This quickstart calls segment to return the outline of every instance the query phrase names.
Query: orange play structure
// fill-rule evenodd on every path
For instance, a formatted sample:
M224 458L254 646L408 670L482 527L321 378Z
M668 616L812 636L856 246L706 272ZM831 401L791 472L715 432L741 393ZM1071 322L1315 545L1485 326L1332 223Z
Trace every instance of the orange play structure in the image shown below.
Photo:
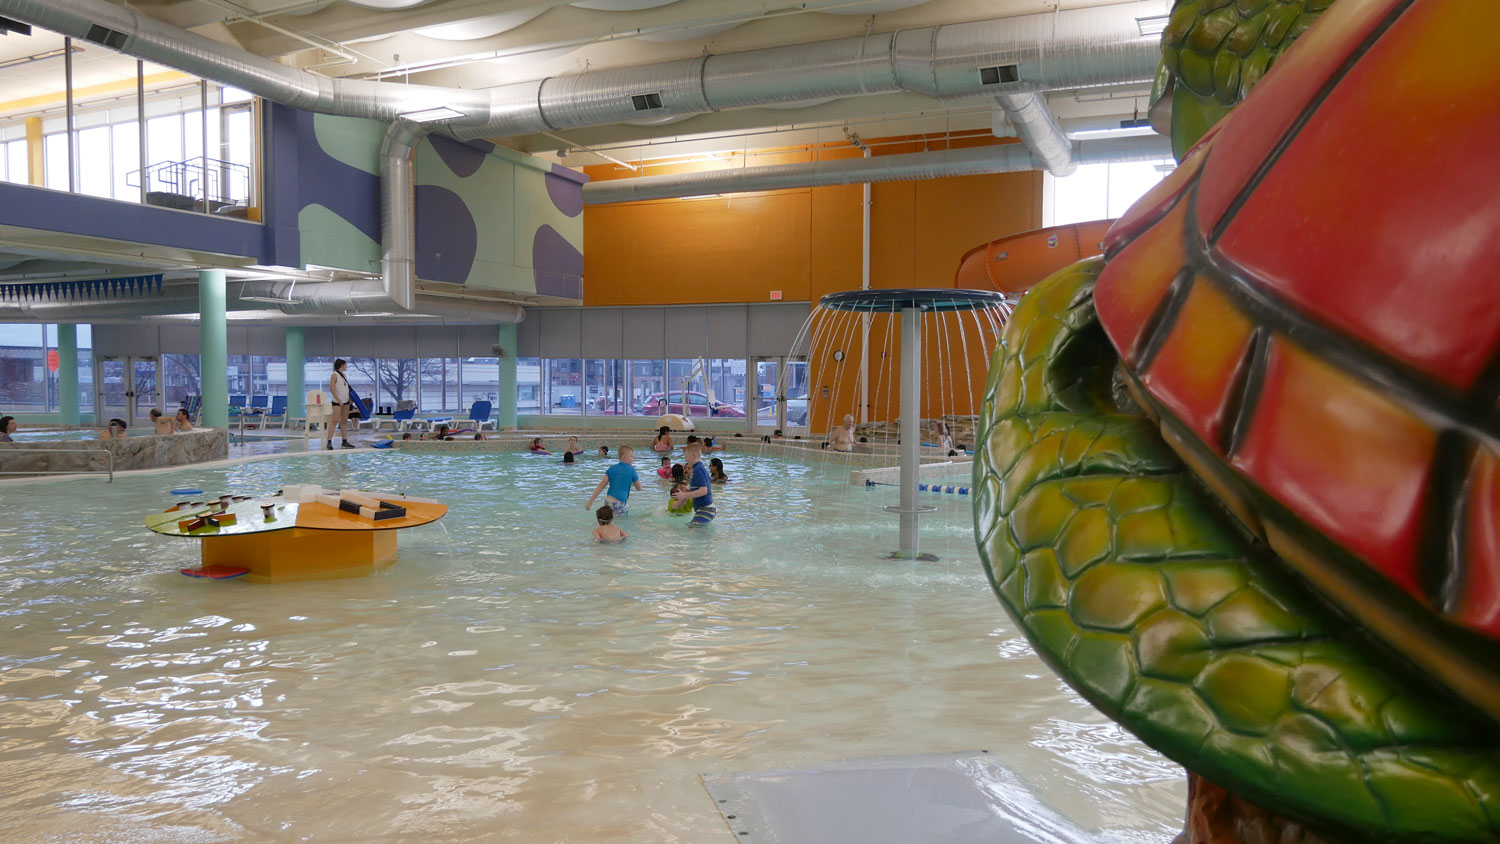
M1114 220L1100 220L1038 229L998 239L970 250L962 257L955 279L954 287L996 291L1017 296L1054 272L1087 257L1102 254L1104 236Z

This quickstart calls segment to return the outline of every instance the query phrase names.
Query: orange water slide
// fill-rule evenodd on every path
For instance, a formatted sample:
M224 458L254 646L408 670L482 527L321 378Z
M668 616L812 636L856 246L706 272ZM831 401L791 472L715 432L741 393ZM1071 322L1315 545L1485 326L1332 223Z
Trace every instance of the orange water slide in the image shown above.
M1100 220L1038 229L998 239L972 249L963 256L956 274L955 287L985 290L995 290L1017 296L1052 273L1081 259L1102 253L1104 235L1114 220Z

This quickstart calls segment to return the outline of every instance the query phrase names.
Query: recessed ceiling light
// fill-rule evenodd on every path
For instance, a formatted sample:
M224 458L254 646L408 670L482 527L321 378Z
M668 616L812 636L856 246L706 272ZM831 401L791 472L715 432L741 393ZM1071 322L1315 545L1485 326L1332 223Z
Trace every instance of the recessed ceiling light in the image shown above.
M466 117L466 114L446 106L440 106L399 114L398 116L407 120L419 123L423 123L456 119Z

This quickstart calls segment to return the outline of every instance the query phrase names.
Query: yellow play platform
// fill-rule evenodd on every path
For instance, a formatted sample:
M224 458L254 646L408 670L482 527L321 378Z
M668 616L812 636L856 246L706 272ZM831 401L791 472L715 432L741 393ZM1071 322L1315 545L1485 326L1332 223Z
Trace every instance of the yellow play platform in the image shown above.
M396 558L398 530L432 523L446 514L448 506L434 501L386 493L315 490L300 486L271 497L226 496L214 502L185 502L167 511L146 516L145 525L158 534L201 540L202 569L183 569L183 574L211 578L240 577L261 583L363 576L389 566Z

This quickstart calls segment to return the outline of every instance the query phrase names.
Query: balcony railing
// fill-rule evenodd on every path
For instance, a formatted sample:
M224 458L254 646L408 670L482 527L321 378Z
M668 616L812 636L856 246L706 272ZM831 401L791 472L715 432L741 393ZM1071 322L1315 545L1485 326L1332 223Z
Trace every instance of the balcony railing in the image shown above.
M249 166L216 159L194 158L182 161L162 161L145 168L147 204L181 210L200 211L226 216L245 216L249 205L251 170ZM127 185L140 187L142 171L136 170L126 175Z

